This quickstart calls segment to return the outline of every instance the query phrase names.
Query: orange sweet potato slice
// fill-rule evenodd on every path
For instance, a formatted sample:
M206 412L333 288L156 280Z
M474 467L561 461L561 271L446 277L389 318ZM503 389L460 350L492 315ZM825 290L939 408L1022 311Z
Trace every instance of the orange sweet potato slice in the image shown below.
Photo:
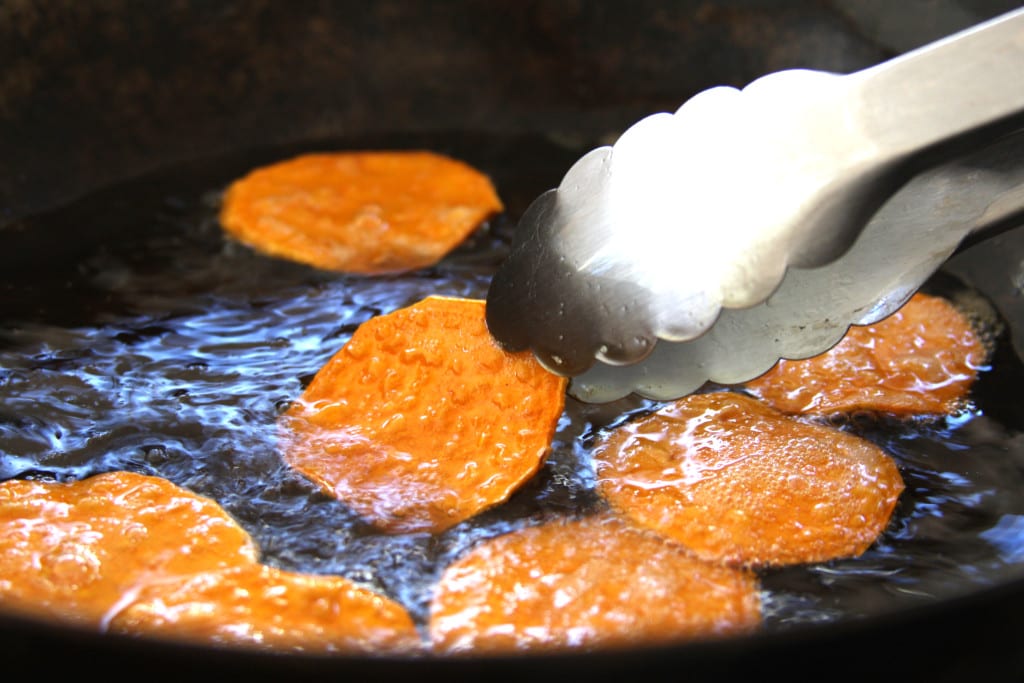
M601 515L576 521L558 521L509 533L481 544L446 569L435 589L430 611L429 628L431 648L448 654L468 654L608 648L715 637L752 632L761 622L757 579L746 571L700 561L674 542L610 516Z
M852 327L838 345L822 355L802 360L782 360L768 372L745 385L749 392L782 411L792 414L830 414L862 411L893 414L899 416L955 413L963 407L970 389L988 357L984 343L967 318L944 298L918 293L894 314L873 325Z
M304 651L383 652L420 649L423 645L408 613L399 604L340 577L293 574L257 563L254 541L215 502L178 487L163 479L126 472L114 472L67 484L11 480L0 484L0 607L7 611L52 618L100 630L216 644L242 645L279 650Z
M224 230L238 240L262 252L328 270L367 275L402 272L433 265L468 237L485 219L504 208L489 178L464 162L428 151L352 151L307 154L258 168L231 184L225 194L219 219Z
M145 583L185 573L216 570L257 561L257 548L247 533L214 501L192 494L163 479L126 472L113 472L70 483L49 483L15 480L0 483L0 603L8 608L93 624L101 622L108 610L124 596Z
M410 654L422 649L422 642L409 614L402 606L388 598L339 576L300 574L261 565L248 565L234 568L188 575L146 586L110 618L110 631L135 635L148 635L194 643L235 646L278 651L323 653Z
M529 352L510 353L501 349L486 330L483 300L429 297L416 304L366 321L316 375L300 398L281 417L281 445L285 461L379 528L392 533L421 531L440 532L504 500L536 473L545 459L564 408L566 380L545 370Z
M592 450L600 491L611 505L638 523L676 540L706 560L751 567L810 563L861 555L886 528L904 485L895 462L871 442L834 428L801 422L753 399L731 391L687 396L651 414L620 426L602 437Z

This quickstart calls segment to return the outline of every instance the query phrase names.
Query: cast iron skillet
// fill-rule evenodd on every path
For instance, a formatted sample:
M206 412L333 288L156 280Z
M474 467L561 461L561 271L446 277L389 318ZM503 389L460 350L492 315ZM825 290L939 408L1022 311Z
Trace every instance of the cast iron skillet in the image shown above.
M33 217L125 180L177 163L271 145L288 145L310 140L467 131L499 136L536 135L581 146L604 140L647 113L675 109L686 97L715 84L743 85L759 75L784 68L805 67L845 72L859 69L1017 6L1011 2L868 2L854 3L802 2L559 2L453 1L444 3L362 2L95 2L6 0L0 11L0 264L10 274L52 259L75 259L75 247L32 233ZM635 679L711 680L770 675L791 679L828 678L837 674L933 681L1014 679L1024 675L1024 582L1012 581L967 595L875 617L735 640L581 655L458 660L280 656L224 651L92 634L54 625L0 616L0 646L8 665L87 667L102 675L275 678L357 676L409 678L478 676L496 680ZM1004 246L1002 260L966 255L953 270L984 287L993 270L1020 267ZM537 192L557 182L564 168L538 170ZM1021 303L1002 291L1004 306Z

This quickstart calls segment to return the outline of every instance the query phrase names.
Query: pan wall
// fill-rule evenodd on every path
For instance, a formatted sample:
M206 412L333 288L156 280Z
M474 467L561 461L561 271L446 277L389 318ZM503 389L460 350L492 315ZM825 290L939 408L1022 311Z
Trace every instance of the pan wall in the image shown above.
M806 67L847 73L1014 7L1016 3L939 0L831 2L788 0L588 2L584 0L450 0L438 3L354 0L277 2L258 0L211 2L204 0L7 0L0 5L0 228L14 226L20 217L64 203L91 190L171 163L262 144L282 144L370 132L459 130L534 132L600 141L647 114L676 108L692 94L716 84L744 85L762 74L785 68Z

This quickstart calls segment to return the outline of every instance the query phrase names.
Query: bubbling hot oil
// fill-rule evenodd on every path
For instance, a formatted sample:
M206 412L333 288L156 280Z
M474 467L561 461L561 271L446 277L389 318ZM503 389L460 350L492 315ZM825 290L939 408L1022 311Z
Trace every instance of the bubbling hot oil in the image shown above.
M383 535L285 464L276 448L276 418L363 321L434 294L484 298L491 275L508 249L514 219L537 194L553 185L581 151L535 140L455 136L322 143L289 150L266 150L184 166L111 189L30 222L26 234L39 236L30 261L4 285L5 317L0 322L0 478L74 479L120 468L160 476L220 502L254 537L266 563L292 570L343 575L396 597L422 623L432 587L444 567L478 541L543 519L601 509L588 453L594 435L660 405L634 396L607 404L584 404L569 398L550 455L540 473L509 500L441 534ZM1005 409L1006 387L1020 387L1024 371L1004 343L976 387L972 409L960 416L935 422L857 418L835 425L875 441L897 460L907 485L887 533L861 557L761 573L766 629L780 629L884 612L1024 576L1024 439L1021 412ZM223 187L253 166L304 150L362 146L431 148L463 159L491 175L508 209L437 266L401 276L351 278L260 255L224 237L215 218ZM529 160L515 150L530 147Z

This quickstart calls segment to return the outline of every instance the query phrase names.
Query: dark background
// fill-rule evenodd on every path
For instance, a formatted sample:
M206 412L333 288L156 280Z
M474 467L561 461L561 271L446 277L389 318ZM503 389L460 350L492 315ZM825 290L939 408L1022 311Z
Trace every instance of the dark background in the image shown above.
M723 1L446 0L441 2L272 0L4 0L0 5L0 227L105 185L178 161L213 155L258 143L286 143L373 131L461 130L534 132L587 139L616 134L645 114L675 109L695 92L719 84L741 86L773 70L802 67L849 73L1015 7L1018 3L993 0Z

